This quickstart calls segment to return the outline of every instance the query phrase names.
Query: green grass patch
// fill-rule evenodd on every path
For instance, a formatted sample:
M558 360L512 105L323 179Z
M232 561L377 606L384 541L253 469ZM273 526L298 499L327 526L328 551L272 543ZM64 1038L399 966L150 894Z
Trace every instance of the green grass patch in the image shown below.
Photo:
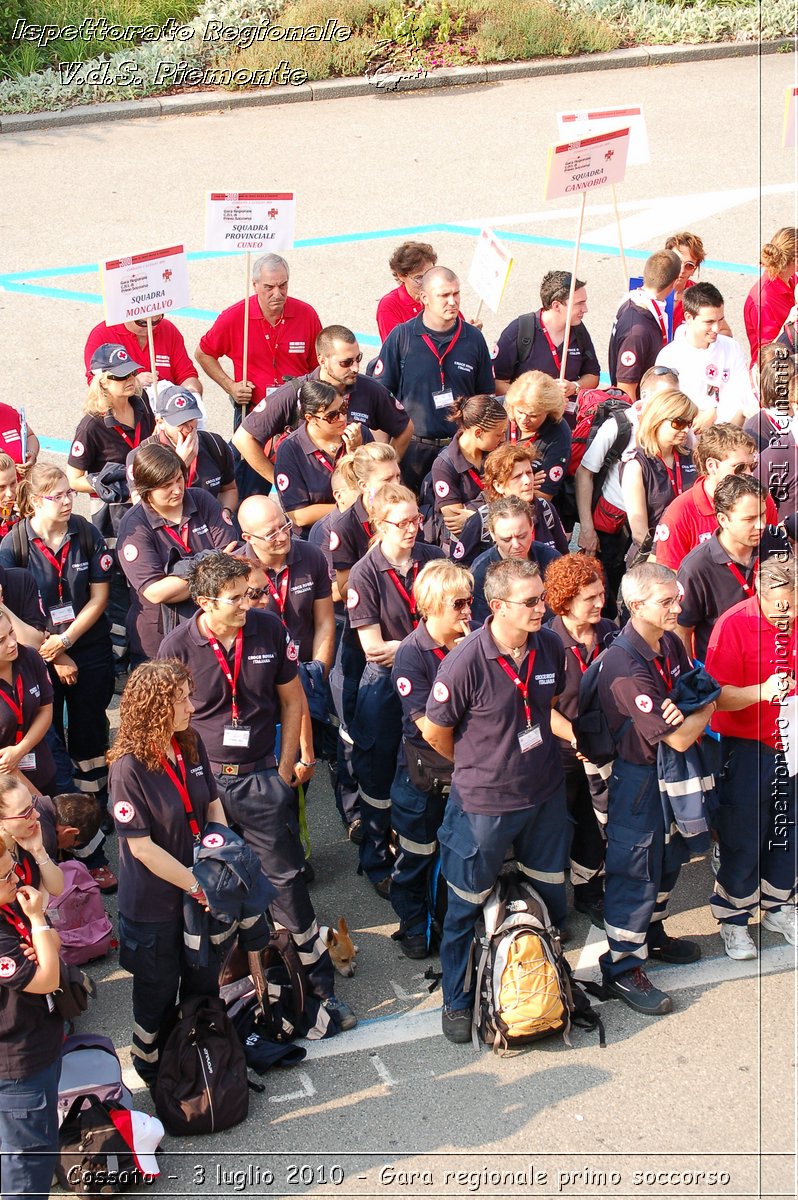
M605 51L617 48L622 42L621 32L603 19L571 14L547 0L527 0L523 4L513 0L474 0L470 7L477 26L469 42L475 48L477 61L482 63L511 61Z

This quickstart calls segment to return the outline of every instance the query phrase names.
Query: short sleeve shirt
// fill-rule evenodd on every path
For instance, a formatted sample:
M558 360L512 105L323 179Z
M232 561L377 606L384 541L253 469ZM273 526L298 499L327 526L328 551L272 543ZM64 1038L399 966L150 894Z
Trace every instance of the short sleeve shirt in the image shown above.
M717 528L717 522L713 501L708 498L705 489L706 477L698 477L691 488L674 499L664 511L656 527L654 546L657 562L677 572L685 556L696 546L709 540ZM778 518L776 507L769 495L766 500L767 525L776 525Z
M662 331L654 314L627 299L621 306L616 316L610 339L608 353L609 371L612 384L624 383L637 384L648 369L654 365L664 343Z
M4 605L21 621L43 632L46 627L46 620L37 586L31 572L24 568L3 565L5 561L0 545L0 586Z
M547 625L559 637L565 650L565 685L555 707L572 723L578 715L579 703L579 693L582 676L589 666L617 632L617 627L609 620L602 618L594 628L596 640L592 649L589 653L585 646L574 639L565 626L561 617L555 616ZM570 746L561 744L561 748L568 758L575 758L575 753Z
M279 618L298 647L300 662L311 661L315 628L314 605L317 600L330 598L332 593L331 582L326 560L321 549L293 537L285 566L278 572L262 567L249 546L246 560L263 575L267 589L258 605Z
M280 387L288 378L307 374L318 365L315 349L315 341L322 328L318 315L310 305L291 296L287 297L282 316L275 327L263 315L257 295L249 296L249 323L247 376L254 386L252 403L257 403L267 395L269 389ZM200 351L218 360L225 357L232 361L235 380L241 381L243 370L244 301L242 300L221 312L211 328L199 341Z
M693 348L683 331L657 354L656 364L674 368L678 373L680 390L694 402L700 411L714 411L718 422L730 421L741 411L748 417L758 407L750 383L748 365L739 346L731 337L720 334L714 343L703 349Z
M725 612L715 624L710 638L706 662L707 669L721 685L744 687L763 682L776 672L796 672L796 638L798 626L794 625L791 632L779 629L766 620L761 611L758 598L754 596L741 602ZM761 741L772 748L781 744L782 731L777 722L783 718L778 704L761 702L736 711L715 711L711 721L712 730L725 736ZM789 695L794 695L794 682Z
M732 559L722 547L716 530L707 541L694 548L681 563L677 577L683 591L678 622L680 626L694 629L694 654L699 661L705 662L707 649L712 630L719 617L753 593L759 560L756 554L747 566Z
M21 416L18 410L12 406L4 403L0 403L0 451L10 456L17 465L23 461L21 430Z
M240 723L250 727L249 747L224 746L224 729L232 720L232 694L230 685L196 617L172 631L163 641L158 654L160 658L174 657L185 663L191 671L195 684L194 701L196 709L191 722L205 744L212 763L228 763L249 764L262 761L273 767L277 724L280 719L280 705L276 687L290 682L297 676L296 651L280 620L271 613L249 609L243 631L243 650L237 685L237 700ZM231 676L235 660L235 642L226 655Z
M116 423L110 413L105 417L89 414L83 417L78 426L68 457L68 465L89 474L98 473L106 463L125 463L129 451L137 446L154 432L154 417L149 407L141 397L135 396L129 400L135 414L135 424L132 428Z
M12 667L12 687L0 680L0 748L14 746L18 740L18 727L25 736L42 707L53 703L53 690L46 666L39 653L31 648L20 644L18 648L18 656ZM44 737L35 748L35 767L19 769L43 793L52 795L52 788L55 782L55 764L47 742ZM21 727L14 709L18 708L20 689L22 696L22 716Z
M379 430L391 437L399 436L408 425L409 419L403 407L381 384L365 375L358 375L354 385L344 398L348 405L348 420L357 422L371 430ZM257 404L243 422L243 429L263 445L285 431L295 429L300 421L296 386L289 384L279 388ZM321 372L318 367L305 378L319 380Z
M565 683L564 650L557 636L545 627L528 638L527 653L519 664L510 663L510 670L527 684L532 726L540 729L540 744L522 753L518 737L528 726L521 695L514 678L508 676L499 661L502 655L491 634L489 621L452 651L442 663L427 704L426 715L435 724L454 729L454 769L451 799L467 812L496 814L535 807L551 799L562 785L563 773L557 740L551 732L550 713L552 700L562 691Z
M425 622L421 621L415 630L405 638L397 650L392 671L392 683L401 703L403 720L403 735L416 745L423 742L415 721L425 714L427 702L440 666L448 654L446 647L439 646L430 636Z
M119 840L119 913L131 920L155 922L182 918L183 890L160 878L134 857L129 848L129 839L147 837L186 867L192 867L194 859L194 841L184 806L176 786L165 769L151 770L132 755L128 754L112 762L109 773L110 806ZM208 807L218 794L204 746L198 741L198 761L193 763L183 750L187 790L197 824L201 831L207 822Z
M333 458L317 447L309 436L304 423L281 442L277 449L275 460L275 482L283 508L288 512L318 504L333 504L331 479L342 450ZM374 440L368 430L364 430L363 443Z
M479 468L470 463L465 457L460 446L458 433L449 445L445 447L433 462L431 469L435 508L437 513L449 504L468 504L481 498L483 489L482 476L484 464Z
M27 958L23 952L25 944L30 942L30 924L17 904L10 906L17 920L28 932L24 941L13 925L0 912L0 1078L23 1080L44 1070L59 1058L64 1037L63 1020L56 1011L50 1012L46 996L25 991L36 971L36 964Z
M349 570L367 553L370 540L373 535L366 510L359 497L351 507L343 512L333 513L330 523L330 547L334 568L341 571Z
M380 339L384 341L392 329L397 325L412 319L423 311L423 305L418 301L412 299L403 284L399 286L382 297L378 304L376 317Z
M540 455L540 460L535 466L536 471L545 470L546 476L541 489L548 495L553 497L560 489L571 456L572 442L571 430L565 418L557 421L548 416L534 436L521 441L522 445L533 444ZM519 442L517 426L514 421L508 421L507 440L513 443Z
M776 339L794 304L794 290L798 280L798 276L794 275L786 282L778 277L771 279L764 273L750 291L744 305L744 321L751 351L751 365L756 364L759 348L772 342Z
M619 757L630 763L643 766L655 766L657 754L657 744L674 730L662 717L662 705L680 676L693 667L683 644L676 634L665 632L660 640L660 653L656 654L630 623L607 650L598 677L599 698L611 731L618 739ZM629 642L633 653L626 647Z
M183 337L173 322L165 318L152 328L158 380L181 386L188 378L198 378L198 368L188 354ZM99 346L107 343L125 346L131 361L138 363L146 372L152 372L148 339L141 346L137 334L127 329L124 324L108 326L103 322L93 328L88 337L84 351L84 357L87 380L91 382L92 374L90 367L91 358Z
M383 640L404 640L414 629L414 611L408 598L412 596L412 586L420 568L431 560L446 557L440 548L417 542L412 551L412 566L404 577L387 561L378 543L364 558L354 565L349 576L346 600L347 613L351 628L356 629L379 624Z

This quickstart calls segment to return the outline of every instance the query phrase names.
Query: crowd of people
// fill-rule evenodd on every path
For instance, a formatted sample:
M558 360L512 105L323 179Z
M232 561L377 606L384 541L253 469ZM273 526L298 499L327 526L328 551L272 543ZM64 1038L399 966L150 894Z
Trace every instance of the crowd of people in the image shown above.
M479 913L507 857L534 883L565 941L570 902L608 937L601 965L606 991L645 1015L670 1012L672 1000L645 975L646 959L685 964L699 957L698 944L668 935L662 921L682 863L711 846L716 877L710 904L728 956L755 958L751 918L796 945L795 659L798 360L795 356L798 229L781 228L762 249L763 271L741 313L750 354L735 341L718 287L696 278L706 253L696 233L678 233L652 255L615 316L606 357L612 388L597 393L603 365L586 326L587 284L558 269L543 276L539 308L510 322L491 351L479 326L461 315L459 281L426 243L404 242L389 259L396 284L376 308L382 347L366 368L355 334L289 294L289 264L273 253L254 262L252 296L222 312L191 355L168 317L153 320L153 363L145 321L94 328L86 341L87 396L65 467L41 460L37 438L11 406L0 406L0 837L0 1098L0 1145L31 1152L15 1158L7 1194L47 1195L52 1126L60 1040L48 997L58 982L58 939L44 913L63 882L49 828L66 793L99 810L100 824L69 845L105 893L118 892L120 963L132 974L132 1065L154 1087L164 1027L177 999L218 992L218 961L199 966L185 951L184 896L213 911L193 868L206 824L232 827L245 839L277 893L268 916L291 934L317 1008L311 1036L333 1036L358 1023L350 1006L336 996L332 963L309 890L313 875L304 801L323 762L362 877L396 913L395 943L412 960L440 952L446 1038L470 1041L474 991L467 967ZM587 673L598 659L598 701L617 753L612 764L594 764L580 748ZM205 428L203 375L229 395L236 417L232 442ZM107 708L120 693L119 730L111 746ZM73 511L76 494L89 496L90 521ZM113 833L119 848L116 874L105 851Z

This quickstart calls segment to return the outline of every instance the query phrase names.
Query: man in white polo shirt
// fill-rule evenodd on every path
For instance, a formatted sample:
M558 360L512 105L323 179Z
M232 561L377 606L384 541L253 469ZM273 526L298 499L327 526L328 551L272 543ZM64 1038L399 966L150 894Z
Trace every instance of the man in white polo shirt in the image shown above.
M657 365L669 366L678 373L678 387L700 408L693 429L698 432L716 422L731 422L739 426L759 408L751 387L747 361L735 339L718 332L724 317L723 295L711 283L701 282L686 290L683 298L684 324L677 331L673 341L663 348L657 356Z

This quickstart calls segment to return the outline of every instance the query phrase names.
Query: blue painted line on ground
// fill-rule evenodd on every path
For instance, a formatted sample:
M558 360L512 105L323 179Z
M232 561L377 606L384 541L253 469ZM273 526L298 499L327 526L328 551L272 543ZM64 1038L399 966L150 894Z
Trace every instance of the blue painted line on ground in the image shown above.
M0 290L13 293L39 297L74 301L92 304L102 304L102 295L95 293L81 292L32 284L7 282L0 278Z
M39 436L39 441L41 449L60 454L68 455L71 445L71 441L41 436Z

